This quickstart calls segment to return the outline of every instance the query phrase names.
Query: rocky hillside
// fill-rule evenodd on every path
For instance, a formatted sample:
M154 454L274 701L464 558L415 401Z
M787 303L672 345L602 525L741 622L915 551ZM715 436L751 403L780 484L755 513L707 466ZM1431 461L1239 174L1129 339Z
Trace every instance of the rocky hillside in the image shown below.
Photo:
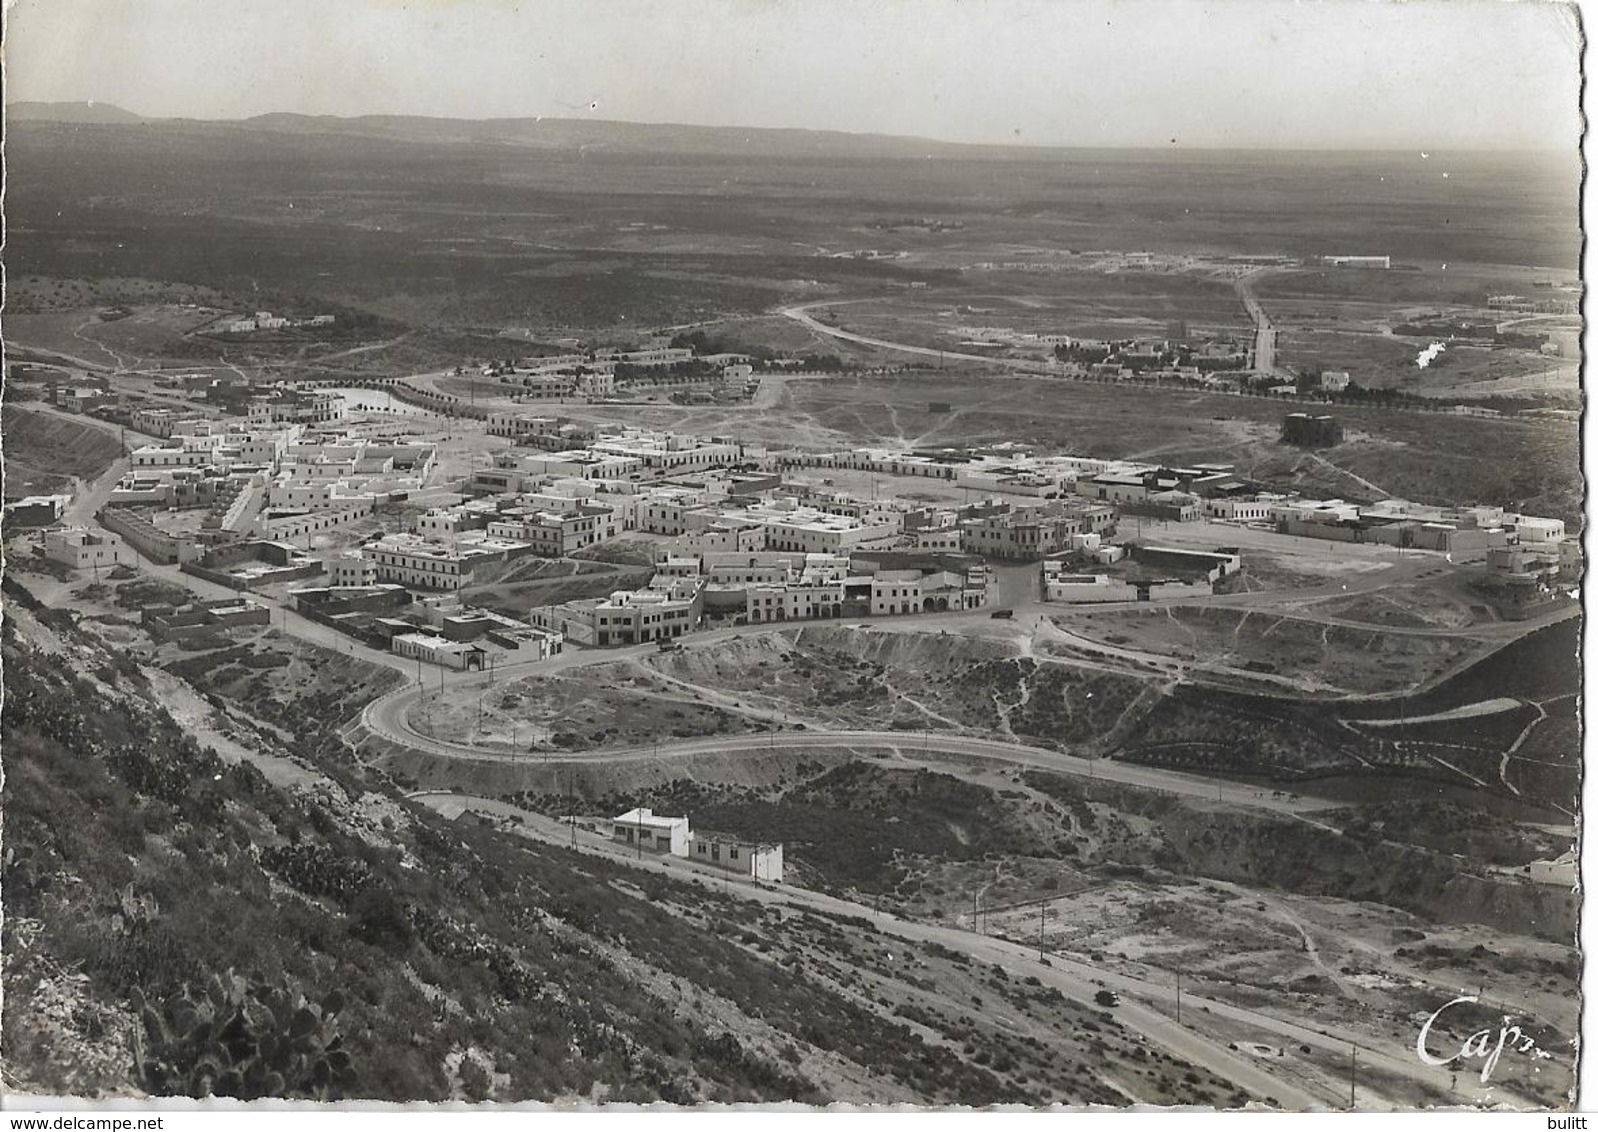
M294 756L311 780L280 788L250 759L203 748L155 701L147 674L95 646L63 612L8 610L4 640L4 1035L9 1085L20 1090L93 1096L163 1094L422 1100L831 1101L986 1105L996 1103L1242 1103L1227 1083L1173 1060L1089 1006L941 948L886 944L868 922L773 906L522 839L469 821L452 823L407 802L380 776L329 757L320 741L271 750L276 731L256 737L266 757Z

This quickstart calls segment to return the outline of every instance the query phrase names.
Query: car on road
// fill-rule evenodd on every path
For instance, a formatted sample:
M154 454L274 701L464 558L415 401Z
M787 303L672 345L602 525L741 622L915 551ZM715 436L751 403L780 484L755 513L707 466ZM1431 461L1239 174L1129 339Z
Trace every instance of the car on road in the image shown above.
M1014 609L1001 609L990 612L990 619L1014 619Z

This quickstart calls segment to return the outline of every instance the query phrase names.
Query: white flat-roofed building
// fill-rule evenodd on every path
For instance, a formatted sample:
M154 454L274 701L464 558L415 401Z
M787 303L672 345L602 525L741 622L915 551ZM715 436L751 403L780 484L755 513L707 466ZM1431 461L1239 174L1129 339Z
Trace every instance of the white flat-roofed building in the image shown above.
M547 435L560 427L558 418L513 412L490 413L486 420L485 429L488 435L515 440L523 436Z
M1523 544L1538 543L1562 543L1566 537L1566 526L1562 520L1515 514L1504 515L1505 523L1513 528L1519 542Z
M690 834L690 859L762 881L781 884L784 878L783 845L779 842L760 842L725 834L700 832Z
M91 530L85 526L46 530L43 539L43 554L46 559L77 569L101 568L134 561L136 557L119 536L107 532Z
M134 429L145 434L162 438L169 438L174 435L185 432L197 425L203 419L191 414L181 413L169 408L142 408L134 411L129 422Z
M469 641L458 641L427 633L415 632L394 635L390 640L391 650L398 655L461 671L481 670L486 666L487 650Z
M215 445L201 446L182 446L148 445L134 449L130 454L130 466L135 469L193 468L214 466L225 467L232 462L229 456Z
M545 557L556 558L566 556L577 550L596 545L614 536L616 529L613 513L609 508L585 503L570 503L560 510L533 508L510 511L487 524L489 535L528 542L533 548L533 553Z
M704 506L709 498L705 491L688 488L659 487L649 491L641 500L638 516L638 529L651 533L671 536L684 534L692 528L693 520L689 517Z
M327 565L330 586L336 588L362 588L375 586L378 580L375 561L365 557L358 552L347 552L330 560Z
M922 573L917 570L891 570L878 573L871 578L871 611L874 616L922 612Z
M363 547L363 555L374 563L378 581L398 583L407 587L436 590L457 590L468 583L475 569L530 549L526 543L482 536L477 532L446 540L429 540L413 534L390 534Z
M645 472L661 477L700 471L736 464L742 459L737 446L727 442L667 434L629 432L617 437L609 437L596 441L588 447L591 452L636 460Z
M325 424L340 420L344 417L346 409L343 397L339 394L326 391L290 392L286 391L252 400L248 406L247 419L253 427L278 423Z
M285 472L273 479L267 488L267 505L273 509L296 510L333 510L363 505L369 506L375 503L377 498L373 493L360 491L344 479L304 481L290 478L289 473Z
M751 505L743 508L698 512L699 520L689 519L691 527L706 527L718 522L749 523L765 527L765 549L806 553L838 554L861 548L886 545L897 539L902 532L899 521L869 521L845 515L830 514L813 507L802 506L789 499Z
M1234 522L1262 522L1271 519L1272 503L1270 499L1255 497L1214 497L1201 500L1202 514L1208 518Z
M612 839L638 850L687 858L690 854L691 832L688 817L668 817L654 814L651 808L634 808L612 819Z
M1063 563L1045 561L1043 577L1043 597L1045 601L1061 603L1090 603L1134 601L1138 600L1137 586L1100 574L1082 574L1065 571Z
M595 352L595 360L639 366L663 366L677 364L690 360L694 357L692 349L679 347L659 346L626 351L618 349L604 349Z
M704 600L704 582L699 577L685 578L664 578L644 589L613 592L608 598L575 600L556 606L536 606L529 609L527 618L533 625L553 631L576 643L608 648L677 638L698 627Z
M960 552L963 544L963 530L956 522L944 526L920 528L912 532L908 532L914 540L915 549L929 551Z
M763 583L784 580L802 573L817 573L842 574L848 572L849 562L847 556L759 551L746 553L726 552L706 552L698 556L702 572L711 582L726 583L740 582Z
M686 532L673 544L679 548L694 553L719 553L756 552L764 550L767 544L765 525L751 522L717 519L702 528Z
M610 452L603 453L587 449L576 449L542 455L526 455L519 461L523 470L533 474L592 480L620 480L642 472L645 465L636 457Z
M1081 515L1056 508L1049 509L1034 507L1002 511L962 521L959 525L962 535L961 550L991 558L1024 560L1066 549L1072 536L1082 532L1086 525Z
M1358 506L1339 499L1325 500L1295 499L1279 499L1271 501L1269 518L1274 521L1354 522L1358 520L1360 511Z
M745 616L752 623L834 618L843 616L849 580L845 578L811 577L776 583L744 583ZM869 586L869 580L863 577L856 580L862 587Z

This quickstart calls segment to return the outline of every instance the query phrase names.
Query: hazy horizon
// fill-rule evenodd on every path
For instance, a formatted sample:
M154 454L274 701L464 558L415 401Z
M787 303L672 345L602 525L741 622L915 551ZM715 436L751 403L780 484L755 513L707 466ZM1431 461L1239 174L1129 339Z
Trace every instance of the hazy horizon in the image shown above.
M45 101L18 99L3 103L7 113L18 107L108 107L131 114L145 124L186 123L205 125L245 124L265 118L296 117L314 121L356 122L382 120L475 124L542 122L669 129L735 131L762 131L825 134L906 142L921 142L937 146L1093 153L1163 153L1176 158L1185 153L1218 153L1405 154L1414 152L1413 145L1401 144L1326 147L1267 145L1187 145L1176 148L1152 144L1080 145L1016 142L963 142L923 136L822 127L730 125L668 120L581 118L546 115L467 117L376 111L354 114L315 114L290 110L268 110L241 117L149 116L127 106L93 101ZM1577 146L1522 146L1434 147L1419 156L1499 155L1530 154L1581 156Z
M824 131L959 144L1038 148L1335 151L1574 151L1580 140L1580 16L1575 4L1489 0L1327 1L1239 0L1209 7L1194 0L884 0L865 10L833 0L655 0L642 4L614 0L442 0L412 7L393 0L351 0L327 11L301 0L267 6L236 0L12 0L6 47L7 102L106 104L149 118L229 122L276 113L338 118L417 117L464 121L547 119L663 126Z

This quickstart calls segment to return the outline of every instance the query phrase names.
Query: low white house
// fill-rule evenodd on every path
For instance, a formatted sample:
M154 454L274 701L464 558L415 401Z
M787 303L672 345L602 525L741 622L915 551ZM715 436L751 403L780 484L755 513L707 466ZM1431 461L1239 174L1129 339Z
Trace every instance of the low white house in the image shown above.
M92 531L84 527L69 527L45 532L42 549L44 557L75 569L99 568L134 561L135 556L119 536L106 532Z
M486 666L487 650L470 642L450 640L440 636L422 632L396 634L390 641L391 651L401 656L461 671L482 671Z
M612 820L612 837L614 841L646 851L688 858L691 835L688 818L656 816L650 808L634 808Z
M690 839L691 859L720 867L756 880L781 884L784 874L782 843L753 842L727 835L711 833L693 833Z
M1048 602L1075 603L1124 602L1138 600L1138 588L1133 584L1101 574L1086 574L1061 572L1045 572L1043 579L1043 599Z

